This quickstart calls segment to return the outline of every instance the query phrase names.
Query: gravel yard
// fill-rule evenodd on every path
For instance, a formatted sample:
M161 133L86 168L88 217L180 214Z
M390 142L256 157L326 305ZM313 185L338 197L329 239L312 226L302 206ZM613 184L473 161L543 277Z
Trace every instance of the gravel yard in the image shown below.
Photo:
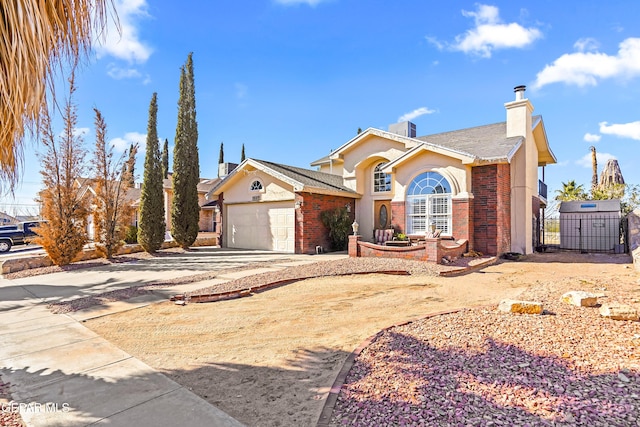
M530 426L547 425L626 426L640 425L640 325L636 322L608 320L600 316L597 308L575 307L558 301L565 291L580 289L603 295L599 300L603 302L614 300L639 307L640 289L636 273L625 271L623 266L601 265L601 275L591 275L579 264L573 265L568 275L557 270L566 270L566 264L545 265L546 279L538 279L521 295L521 299L544 302L544 315L518 315L501 313L493 309L468 309L452 314L437 316L384 331L358 357L344 385L333 414L331 425L368 426L393 425L435 425L439 426L478 425Z
M588 290L637 305L638 274L630 267L630 257L602 255L538 254L519 262L503 262L460 277L435 277L435 271L423 271L410 276L354 275L303 280L236 300L181 306L165 303L89 321L84 324L249 426L308 426L316 424L333 381L350 352L371 335L388 326L436 312L463 307L495 305L500 299L518 297L543 300L548 314L541 316L498 315L493 309L480 308L421 321L385 332L359 357L332 416L334 425L487 425L513 419L535 425L563 421L567 425L581 425L582 412L598 411L600 417L623 413L627 423L636 411L633 398L639 394L635 347L638 324L598 319L593 310L559 305L556 300L566 290ZM349 262L339 268L341 261L288 269L286 275L338 274ZM399 270L392 260L375 260L378 270ZM246 287L267 279L252 277L233 282L233 286ZM627 394L617 391L622 383Z

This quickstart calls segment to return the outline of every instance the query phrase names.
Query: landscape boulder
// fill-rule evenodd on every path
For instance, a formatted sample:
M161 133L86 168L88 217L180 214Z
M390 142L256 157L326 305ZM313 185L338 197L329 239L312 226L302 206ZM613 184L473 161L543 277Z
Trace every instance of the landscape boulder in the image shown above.
M597 296L591 293L583 291L570 291L562 295L561 301L575 306L582 307L595 307L598 303Z
M498 306L498 310L504 312L508 313L529 314L542 314L543 310L543 305L539 302L530 301L514 300L507 299L500 302Z
M628 305L617 303L608 303L602 305L599 310L601 316L609 318L613 320L622 320L639 321L638 311L633 307Z

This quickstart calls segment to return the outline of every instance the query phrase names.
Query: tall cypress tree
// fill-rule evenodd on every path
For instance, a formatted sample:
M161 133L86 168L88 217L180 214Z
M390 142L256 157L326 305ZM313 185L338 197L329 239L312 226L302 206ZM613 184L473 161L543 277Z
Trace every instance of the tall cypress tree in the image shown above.
M162 152L162 169L163 179L164 179L168 178L169 170L169 162L168 143L168 139L165 139Z
M245 159L246 158L245 153L245 148L244 144L242 144L241 157L240 162L242 163Z
M224 162L224 153L223 142L221 142L220 146L219 157L218 164L223 164Z
M146 146L146 152L141 197L138 233L138 241L146 252L152 253L160 249L164 239L166 225L164 217L164 204L162 170L157 131L157 93L154 93L150 102Z
M173 198L171 210L171 222L172 236L181 247L186 249L194 243L197 237L199 229L199 208L197 186L199 182L199 163L197 143L198 136L196 116L195 93L192 53L190 53L185 64L181 69L180 86L180 92L178 104L178 115L173 160Z

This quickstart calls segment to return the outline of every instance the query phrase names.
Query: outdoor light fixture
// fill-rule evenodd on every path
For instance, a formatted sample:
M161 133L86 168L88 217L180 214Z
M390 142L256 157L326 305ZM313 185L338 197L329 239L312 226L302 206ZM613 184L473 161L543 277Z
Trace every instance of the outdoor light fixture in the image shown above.
M352 226L353 234L356 235L358 234L359 225L356 220L352 224Z
M434 221L431 221L430 224L430 229L432 233L435 233L436 229L436 225Z

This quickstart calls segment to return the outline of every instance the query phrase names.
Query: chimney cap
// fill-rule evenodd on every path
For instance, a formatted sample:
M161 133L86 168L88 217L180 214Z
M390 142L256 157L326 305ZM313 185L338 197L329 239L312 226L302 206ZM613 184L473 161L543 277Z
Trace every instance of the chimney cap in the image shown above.
M526 89L526 85L519 85L514 88L514 92L525 91Z

